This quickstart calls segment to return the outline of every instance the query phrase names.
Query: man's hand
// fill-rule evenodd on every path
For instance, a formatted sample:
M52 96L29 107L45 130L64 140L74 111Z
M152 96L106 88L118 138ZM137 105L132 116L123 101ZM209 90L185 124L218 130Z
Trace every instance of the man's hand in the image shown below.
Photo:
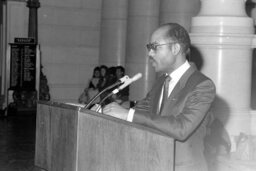
M101 113L102 113L102 109L100 105L98 104L93 105L90 109L90 110L95 111Z
M109 115L120 119L127 120L128 113L129 111L115 102L114 102L112 103L111 103L107 105L103 108L103 114Z

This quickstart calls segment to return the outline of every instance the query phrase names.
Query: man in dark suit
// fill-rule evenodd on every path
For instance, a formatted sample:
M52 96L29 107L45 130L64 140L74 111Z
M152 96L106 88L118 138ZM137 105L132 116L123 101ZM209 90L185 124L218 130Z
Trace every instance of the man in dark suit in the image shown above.
M129 110L123 108L115 103L108 104L103 110L103 113L156 129L175 139L175 171L207 171L207 167L203 153L204 149L204 145L203 140L206 133L206 128L208 121L210 108L215 96L215 85L211 80L196 69L195 65L191 64L185 59L190 50L190 39L186 30L178 24L174 23L169 23L160 26L151 36L150 43L147 45L150 61L157 72L163 73L156 81L146 98L138 102L134 108ZM167 76L171 76L171 80L168 84L167 93L164 93L163 86ZM165 94L168 94L168 99L164 101Z

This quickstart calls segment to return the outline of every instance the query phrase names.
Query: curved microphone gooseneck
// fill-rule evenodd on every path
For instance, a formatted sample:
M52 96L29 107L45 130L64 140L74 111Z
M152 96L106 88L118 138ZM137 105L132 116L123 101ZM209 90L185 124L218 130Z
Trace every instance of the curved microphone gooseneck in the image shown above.
M124 82L124 83L117 88L115 89L101 100L99 103L98 108L97 106L96 112L98 112L101 108L101 104L108 98L114 94L116 94L121 90L128 86L135 81L136 81L142 77L142 75L143 74L139 73L135 75L130 79L130 78L125 81Z
M125 76L119 79L118 81L111 85L107 87L93 97L84 108L84 109L88 109L99 96L105 92L111 89L112 89L117 86L121 84L130 78L126 75Z

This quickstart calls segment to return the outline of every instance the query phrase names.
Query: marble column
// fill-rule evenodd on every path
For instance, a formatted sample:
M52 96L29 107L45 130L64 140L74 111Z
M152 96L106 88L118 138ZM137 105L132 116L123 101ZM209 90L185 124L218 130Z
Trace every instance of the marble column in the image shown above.
M142 73L143 77L139 80L130 86L130 100L136 100L140 99L144 97L151 87L155 79L155 73L153 68L149 62L148 63L148 58L147 54L146 45L149 41L150 36L153 31L158 27L159 23L159 7L160 3L159 0L129 0L128 21L127 33L126 60L126 67L128 75L134 76L137 73Z
M191 38L193 46L197 49L201 66L201 71L211 78L216 83L217 96L214 107L215 116L222 122L229 135L231 142L231 153L229 154L229 158L222 158L217 162L216 171L246 170L255 169L252 165L250 155L251 151L249 147L252 147L248 138L251 134L251 111L250 107L251 91L251 78L252 56L252 48L255 44L253 20L246 15L245 8L245 0L201 0L201 8L199 14L195 17L193 17L191 25ZM249 146L242 149L239 139L241 133L247 135L245 143ZM247 164L241 163L247 160Z
M29 20L28 33L28 37L31 37L35 39L35 43L39 42L38 41L38 17L37 13L38 14L37 10L40 6L40 4L39 0L28 0L27 2L27 6L29 9Z
M128 1L126 0L103 0L102 3L102 13L101 26L100 45L99 64L103 64L107 66L125 65L126 40L127 20Z

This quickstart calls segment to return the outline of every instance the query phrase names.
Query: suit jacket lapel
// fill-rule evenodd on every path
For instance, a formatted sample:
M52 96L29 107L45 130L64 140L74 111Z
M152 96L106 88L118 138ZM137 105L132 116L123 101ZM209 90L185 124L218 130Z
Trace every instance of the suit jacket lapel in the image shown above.
M169 105L165 105L164 109L162 110L165 111L166 111L167 107L170 106L174 105L176 100L177 100L178 97L177 97L182 90L185 86L189 78L192 74L193 73L197 70L195 66L195 65L192 64L190 67L184 74L180 79L175 86L173 90L168 98L168 102L167 103L165 103Z
M190 66L190 67L184 74L180 79L174 88L169 97L169 98L174 97L184 88L189 78L192 74L193 73L196 71L196 67L193 65Z

